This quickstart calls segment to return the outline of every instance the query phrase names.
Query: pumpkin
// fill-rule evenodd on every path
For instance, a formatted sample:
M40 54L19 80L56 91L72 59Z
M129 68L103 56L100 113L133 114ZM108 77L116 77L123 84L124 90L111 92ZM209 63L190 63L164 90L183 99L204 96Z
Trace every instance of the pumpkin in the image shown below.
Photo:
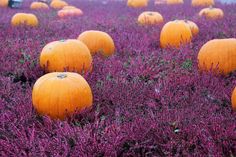
M138 18L138 23L143 25L147 25L152 24L150 25L155 24L159 24L163 23L163 18L161 14L157 12L146 11L146 12L141 13Z
M148 4L148 0L128 0L127 2L127 6L131 7L136 8L146 7Z
M202 7L206 6L210 6L214 5L214 0L192 0L192 1L191 5L195 7L201 6Z
M166 1L168 5L182 4L185 2L182 0L168 0Z
M195 36L199 33L199 29L196 23L193 22L188 20L184 20L184 21L190 28L193 36Z
M47 115L53 119L59 119L64 120L67 115L71 115L77 111L81 111L86 108L92 107L92 92L90 87L86 80L80 75L76 73L68 72L52 72L54 73L49 73L39 78L33 86L32 97L33 106L39 114L43 115Z
M23 25L30 26L35 27L33 26L38 26L38 21L37 17L33 14L19 13L17 13L12 17L11 22L12 26L16 26Z
M65 1L59 0L55 0L51 2L50 5L52 8L57 9L61 9L66 6L68 6L68 5Z
M8 5L8 0L0 0L0 7L7 7Z
M111 56L114 52L115 50L115 46L113 40L110 36L110 35L104 32L92 30L91 30L83 32L79 35L78 40L79 40L86 44L90 51L92 55L97 54L95 53L100 53L105 57Z
M30 8L33 9L49 9L48 5L46 3L40 2L32 2Z
M70 9L77 9L77 7L73 6L66 6L62 8L63 10Z
M199 16L204 17L208 19L212 19L213 20L223 18L224 14L224 13L221 9L217 8L215 8L209 7L211 8L206 8L202 9L199 13Z
M50 72L54 72L54 71L58 72L62 72L66 70L69 71L75 71L79 73L90 71L92 67L92 58L89 50L85 44L75 39L69 39L67 40L55 41L48 44L43 48L41 53L40 56L40 66L46 70L44 71Z
M231 100L232 102L232 106L233 110L235 110L236 112L236 88L235 88L232 94Z
M228 39L216 39L208 41L207 43L202 46L198 54L199 69L204 71L208 71L212 70L215 71L216 69L220 71L221 73L226 74L227 74L235 70L236 70L236 38L230 38Z
M161 31L160 38L160 44L162 48L171 47L179 48L182 44L190 43L192 38L192 35L190 27L184 22L180 20L174 20L176 21L171 21L165 24L162 29Z
M79 9L63 9L58 11L58 16L62 18L67 17L75 16L79 16L83 14L83 12Z

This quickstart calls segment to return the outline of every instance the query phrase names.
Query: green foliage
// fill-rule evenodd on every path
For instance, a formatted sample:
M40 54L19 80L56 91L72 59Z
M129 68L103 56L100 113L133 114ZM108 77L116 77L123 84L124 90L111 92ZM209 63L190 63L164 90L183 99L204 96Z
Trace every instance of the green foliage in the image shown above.
M192 64L193 64L191 59L189 59L185 60L182 64L182 68L187 70L191 70L192 68Z

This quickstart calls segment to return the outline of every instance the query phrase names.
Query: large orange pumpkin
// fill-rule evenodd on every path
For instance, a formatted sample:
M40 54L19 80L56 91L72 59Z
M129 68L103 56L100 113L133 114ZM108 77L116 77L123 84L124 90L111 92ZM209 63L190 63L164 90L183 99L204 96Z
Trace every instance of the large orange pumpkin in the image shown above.
M49 7L46 3L40 2L32 2L30 6L31 9L49 9Z
M203 45L198 54L198 58L199 66L200 70L209 71L212 69L213 71L217 68L218 70L224 74L227 74L235 70L236 70L236 40L235 38L232 38L228 39L216 39L209 41L205 44Z
M32 93L32 99L34 108L36 109L38 113L43 115L47 115L54 119L59 119L63 120L67 115L71 115L77 111L81 111L86 108L92 107L92 92L90 87L86 80L80 75L76 73L66 72L54 72L45 75L39 78L34 85Z
M203 9L199 12L199 16L203 17L202 16L208 19L214 19L212 20L223 18L224 14L223 10L222 10L218 8L214 8L210 7L211 8L205 8Z
M185 2L182 0L167 0L167 2L166 0L167 4L172 5L179 4L183 4Z
M161 31L160 38L160 44L162 48L170 47L174 47L178 48L179 47L183 44L190 43L192 38L192 35L190 27L182 20L174 20L176 21L171 21L165 24L162 29Z
M79 35L78 40L79 40L86 44L90 51L93 56L96 53L100 53L104 56L106 57L110 56L114 53L115 49L115 46L113 40L110 36L110 35L104 32L100 31L90 30L91 31L86 31L82 33Z
M0 0L0 7L7 7L8 5L8 0Z
M184 21L190 28L193 36L195 36L199 33L199 29L196 23L193 22L188 20L184 20Z
M192 6L196 7L201 6L202 7L206 6L210 6L214 5L214 0L192 0Z
M52 8L57 9L61 9L66 6L68 6L68 5L65 1L59 0L55 0L51 2L50 5Z
M127 6L131 7L136 8L146 7L148 4L148 0L128 0L127 2Z
M40 63L41 67L45 69L48 72L55 72L53 71L61 72L66 71L64 70L71 71L75 71L80 73L88 71L90 71L92 67L92 57L89 50L85 44L75 39L69 39L67 40L55 41L48 44L44 47L41 53L40 58Z
M235 88L232 94L231 100L232 102L232 106L233 110L235 110L236 112L236 88Z
M83 14L82 10L76 8L74 9L65 9L59 10L57 14L58 14L58 16L62 18L66 17L77 16L81 16Z
M147 25L160 24L164 22L162 21L164 21L162 16L161 14L157 12L146 11L142 13L141 13L138 18L138 23L143 25Z
M38 26L38 21L37 17L33 14L19 13L17 13L12 17L11 22L12 26L16 26L23 25L30 26L35 27L33 26Z

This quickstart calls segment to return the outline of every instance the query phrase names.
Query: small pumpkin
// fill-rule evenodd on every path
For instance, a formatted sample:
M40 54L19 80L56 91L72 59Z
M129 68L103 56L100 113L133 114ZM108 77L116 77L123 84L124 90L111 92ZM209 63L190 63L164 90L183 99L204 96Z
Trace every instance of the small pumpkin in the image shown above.
M9 0L0 0L0 7L7 7L8 5Z
M131 7L136 8L146 7L148 4L148 0L128 0L127 2L127 6Z
M179 4L183 4L185 2L182 0L168 0L166 1L168 5L174 5Z
M75 39L69 39L67 40L55 41L48 44L43 48L41 53L40 56L40 66L46 70L44 71L51 72L62 72L66 70L69 71L75 71L79 73L90 71L92 67L92 57L89 50L85 44Z
M86 44L90 51L92 55L97 54L95 53L100 53L104 56L106 57L110 56L114 53L115 49L115 46L113 40L110 35L106 33L101 31L89 30L84 32L79 35L78 40L79 40Z
M214 1L215 0L192 0L192 1L191 5L195 7L200 7L198 6L203 7L211 6L215 4Z
M77 7L73 6L66 6L62 8L63 10L72 9L77 9Z
M232 102L232 106L233 110L235 110L236 112L236 88L235 88L232 94L231 100Z
M191 30L189 26L182 20L174 20L176 21L171 21L165 24L162 29L161 31L160 38L160 44L162 48L170 47L174 47L177 48L184 44L189 43L191 42L192 36Z
M47 115L53 119L59 119L64 120L67 115L71 115L77 111L82 111L83 109L88 108L92 106L92 92L90 87L86 80L80 75L76 73L66 72L52 72L54 73L49 73L39 78L35 83L33 87L32 96L33 107L35 108L38 113L43 115Z
M57 9L61 9L66 6L68 6L68 5L65 1L59 0L55 0L51 2L50 5L52 8Z
M227 74L236 70L236 39L234 38L230 38L228 39L216 39L208 41L207 43L202 46L198 54L198 65L200 70L204 71L208 71L212 70L215 71L216 69L223 73L223 74Z
M184 21L190 28L193 36L195 36L199 33L199 29L196 23L193 22L188 20L184 20Z
M58 16L62 18L67 17L77 16L81 16L83 14L82 10L75 8L77 9L65 9L59 10L57 14L58 14Z
M214 8L210 7L211 8L206 8L202 9L199 13L199 16L204 17L208 19L213 19L211 20L219 19L223 18L224 14L223 10L222 10L218 8Z
M49 9L49 7L46 3L40 2L32 2L30 6L30 8L34 10L41 9Z
M149 25L160 24L164 22L163 18L161 14L157 12L146 11L146 12L141 13L138 18L138 23L142 25Z
M33 14L20 13L16 13L12 18L11 21L11 25L14 26L18 26L22 25L31 26L33 27L38 26L38 21L37 17Z

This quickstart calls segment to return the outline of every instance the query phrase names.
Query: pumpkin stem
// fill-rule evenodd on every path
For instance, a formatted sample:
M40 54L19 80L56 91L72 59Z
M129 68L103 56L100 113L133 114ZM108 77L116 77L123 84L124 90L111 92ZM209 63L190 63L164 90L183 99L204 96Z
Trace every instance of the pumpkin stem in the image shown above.
M67 77L67 75L63 73L59 74L58 73L57 78L58 78L62 79Z
M65 39L61 39L63 40L60 40L60 42L65 42Z
M150 12L147 14L151 16L154 14Z

